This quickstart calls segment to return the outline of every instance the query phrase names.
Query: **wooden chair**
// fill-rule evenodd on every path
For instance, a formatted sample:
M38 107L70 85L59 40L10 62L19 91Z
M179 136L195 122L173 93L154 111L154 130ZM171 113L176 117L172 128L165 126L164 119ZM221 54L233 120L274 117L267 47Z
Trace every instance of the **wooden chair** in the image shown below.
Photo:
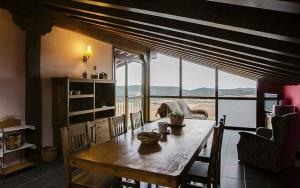
M115 137L119 136L126 133L127 131L127 123L125 114L120 116L112 117L109 118L110 136L111 139ZM139 188L140 186L140 182L138 181L133 180L124 178L124 180L122 180L122 185L124 185L128 187L134 187Z
M221 150L221 145L220 147L223 132L224 130L224 126L222 121L221 121L218 126L214 127L213 140L212 142L211 153L210 157L209 162L195 161L191 168L190 168L187 179L187 185L183 186L185 187L197 187L193 185L192 186L191 182L195 182L202 183L207 185L207 188L210 188L212 183L214 188L217 187L219 175L218 176L219 170L219 165Z
M142 111L141 111L134 113L130 113L131 123L131 129L134 130L140 127L143 127L144 125L144 123Z
M207 147L209 148L206 147L205 148L204 147L197 158L197 161L208 162L209 162L210 156L210 154L211 148ZM225 127L226 119L226 115L223 115L223 118L219 119L221 120L219 121L223 123L223 128ZM222 138L220 139L221 143L220 145L222 145L222 140L223 140Z
M127 123L125 115L120 115L122 116L110 117L109 120L110 136L111 139L117 136L119 136L127 132Z
M118 186L118 179L112 176L97 173L93 173L85 171L81 171L76 175L72 175L75 169L70 168L69 163L69 159L70 155L84 149L87 149L91 145L87 135L86 123L81 124L73 125L68 128L63 126L61 129L61 134L63 150L64 162L64 166L66 178L66 188L73 187L81 187L94 188L98 187L101 188L105 187Z

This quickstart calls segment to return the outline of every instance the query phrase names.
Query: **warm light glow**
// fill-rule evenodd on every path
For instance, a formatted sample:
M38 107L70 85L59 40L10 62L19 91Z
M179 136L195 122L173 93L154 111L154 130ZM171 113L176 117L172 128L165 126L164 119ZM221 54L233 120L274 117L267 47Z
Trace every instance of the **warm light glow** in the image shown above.
M89 57L93 56L93 52L92 51L91 46L87 46L87 48L85 52L85 56Z

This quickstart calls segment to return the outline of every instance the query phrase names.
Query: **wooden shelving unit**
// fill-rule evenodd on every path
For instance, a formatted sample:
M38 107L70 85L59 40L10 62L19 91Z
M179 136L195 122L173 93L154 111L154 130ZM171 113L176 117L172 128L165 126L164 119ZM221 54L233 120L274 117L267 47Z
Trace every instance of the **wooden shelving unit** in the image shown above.
M37 147L34 143L28 143L26 140L26 130L35 130L35 126L25 125L14 125L16 126L11 125L11 123L16 121L18 120L14 118L10 118L10 120L4 120L4 121L0 123L1 124L0 135L1 142L0 147L0 157L1 161L0 170L0 175L3 176L17 171L28 167L34 165L34 162L28 160L22 156L22 151L29 148L34 149ZM16 149L12 149L10 150L6 148L5 139L6 136L11 134L13 133L20 133L22 136L22 143L20 147ZM19 160L13 162L15 163L12 164L6 164L7 154L12 153L14 152L19 152ZM6 126L9 124L8 123L10 124L7 128Z
M115 114L115 81L113 80L82 79L75 78L61 77L52 78L52 119L54 135L54 144L60 146L60 128L66 126L71 126L74 124L83 123L89 121L94 121L97 119L101 119L114 116ZM70 95L74 93L77 95Z

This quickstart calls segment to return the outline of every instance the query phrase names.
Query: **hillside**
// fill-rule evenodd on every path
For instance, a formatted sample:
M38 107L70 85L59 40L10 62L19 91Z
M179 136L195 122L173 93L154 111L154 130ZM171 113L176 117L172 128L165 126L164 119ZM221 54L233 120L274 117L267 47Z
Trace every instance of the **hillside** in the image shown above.
M238 88L234 89L219 89L219 96L256 96L256 89L254 88ZM177 96L179 92L179 88L177 87L161 86L151 86L150 91L151 91L151 95L164 96ZM199 88L191 90L183 90L183 95L188 96L202 96L213 97L215 93L215 90L211 88L206 88L202 87L204 88ZM141 86L135 85L131 86L129 86L128 91L130 96L134 96L139 95L139 94L141 90ZM123 86L117 86L117 95L120 96L124 95L125 91L125 87Z

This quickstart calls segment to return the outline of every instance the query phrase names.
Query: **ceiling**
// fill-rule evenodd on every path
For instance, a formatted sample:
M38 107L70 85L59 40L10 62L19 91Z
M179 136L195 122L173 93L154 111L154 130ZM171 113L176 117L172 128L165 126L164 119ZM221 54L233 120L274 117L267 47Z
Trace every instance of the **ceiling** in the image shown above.
M295 1L261 0L249 0L245 1L237 0L151 0L144 1L122 0L40 0L35 2L51 11L54 15L51 20L54 25L71 29L111 43L116 46L135 53L148 49L178 57L201 64L254 79L264 78L279 81L285 83L300 83L300 4Z

